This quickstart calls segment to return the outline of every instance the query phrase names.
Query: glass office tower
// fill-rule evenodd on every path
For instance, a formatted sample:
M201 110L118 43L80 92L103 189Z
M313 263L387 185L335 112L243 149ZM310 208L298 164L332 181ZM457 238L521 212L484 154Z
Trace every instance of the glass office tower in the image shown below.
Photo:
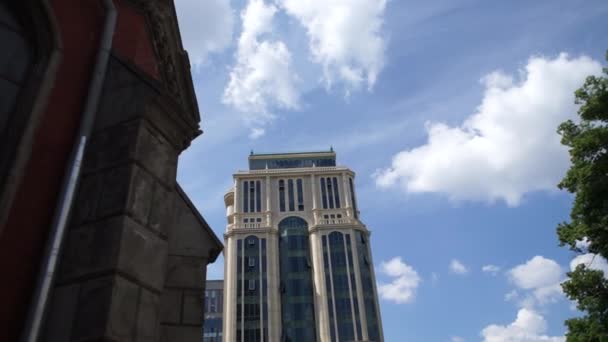
M332 151L321 152L270 154L250 154L249 159L249 170L234 173L234 185L225 196L228 223L225 235L225 278L223 335L225 342L285 342L383 341L383 336L369 240L370 233L359 218L354 181L354 173L348 168L336 165L336 154Z

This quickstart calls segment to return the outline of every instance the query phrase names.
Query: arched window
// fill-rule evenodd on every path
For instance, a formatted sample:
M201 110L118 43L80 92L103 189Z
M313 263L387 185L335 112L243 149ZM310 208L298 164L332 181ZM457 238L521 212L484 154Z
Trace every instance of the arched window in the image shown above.
M316 342L316 336L312 279L309 245L308 224L304 219L297 217L287 217L279 223L280 284L281 292L281 309L283 338L293 342Z
M0 49L3 51L0 54L0 133L3 138L6 134L7 128L10 124L12 114L14 113L20 91L24 87L27 77L27 72L31 64L32 58L32 50L22 26L17 19L13 11L4 3L0 3Z
M0 235L12 203L13 197L24 173L22 171L30 157L33 140L40 117L45 108L44 104L48 97L48 91L52 85L60 57L59 48L59 34L53 24L53 15L40 1L1 1L0 6L0 204Z

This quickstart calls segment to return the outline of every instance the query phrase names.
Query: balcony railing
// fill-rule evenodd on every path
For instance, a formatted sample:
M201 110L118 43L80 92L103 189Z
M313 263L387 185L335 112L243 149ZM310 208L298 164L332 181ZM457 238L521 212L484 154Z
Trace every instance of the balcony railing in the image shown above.
M250 214L242 213L235 217L235 222L231 226L231 228L261 228L266 226L266 218L265 214L256 213Z
M295 168L271 169L249 170L240 170L235 173L238 174L268 174L299 173L306 172L306 173L314 171L348 171L349 169L345 167L341 166L333 166L331 167L317 167Z

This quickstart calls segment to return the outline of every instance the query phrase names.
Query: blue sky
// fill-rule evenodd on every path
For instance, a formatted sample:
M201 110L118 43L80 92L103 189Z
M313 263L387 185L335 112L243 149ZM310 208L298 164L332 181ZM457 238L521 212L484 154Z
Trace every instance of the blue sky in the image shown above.
M568 167L568 157L555 132L558 123L575 115L572 93L587 75L600 73L608 43L608 1L531 1L265 0L176 0L181 33L193 65L193 77L201 112L203 133L180 157L178 180L220 238L225 228L224 192L230 187L232 172L246 168L248 153L336 149L339 164L350 166L357 174L357 186L362 218L372 232L373 256L376 267L386 341L563 341L564 319L577 313L558 288L571 264L588 260L589 254L578 255L558 246L554 227L568 217L572 196L557 190L555 186ZM222 260L208 268L208 278L223 278ZM608 269L605 259L599 257L592 266Z

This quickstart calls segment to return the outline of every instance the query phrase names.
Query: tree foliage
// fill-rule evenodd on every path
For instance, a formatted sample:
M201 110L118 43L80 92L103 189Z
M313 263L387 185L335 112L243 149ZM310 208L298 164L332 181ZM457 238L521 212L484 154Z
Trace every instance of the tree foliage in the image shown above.
M604 68L603 76L589 76L582 87L575 92L576 103L580 105L579 114L580 120L577 124L570 119L559 126L558 132L562 137L562 144L568 146L572 164L565 177L558 185L560 189L565 189L576 195L570 216L571 221L559 224L557 231L561 246L568 245L573 251L584 252L577 245L577 241L588 240L588 252L608 256L608 68ZM570 319L565 322L568 328L567 340L578 342L608 341L608 282L601 271L592 270L584 265L580 265L572 272L568 273L569 279L561 285L568 298L576 301L578 309L585 313L582 317Z

